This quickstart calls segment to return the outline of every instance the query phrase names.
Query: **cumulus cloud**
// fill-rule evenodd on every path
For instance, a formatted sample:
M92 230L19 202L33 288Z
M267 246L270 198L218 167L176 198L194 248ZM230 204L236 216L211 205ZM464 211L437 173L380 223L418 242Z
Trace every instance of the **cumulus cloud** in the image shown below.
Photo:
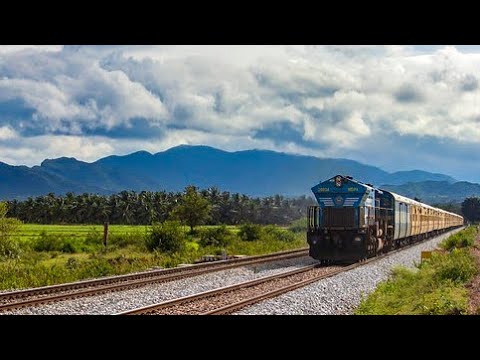
M4 126L2 127L0 127L0 140L8 140L16 138L17 135L16 134L10 127Z
M348 157L367 162L378 152L378 144L388 144L388 138L402 146L427 139L432 146L442 144L434 157L463 146L473 149L478 147L480 117L478 75L480 56L478 49L463 49L452 46L417 47L409 46L66 46L62 47L16 46L0 47L0 161L31 164L45 157L66 155L88 160L115 153L124 153L143 149L154 152L182 143L211 145L233 150L256 147L321 156ZM389 153L393 162L399 152L392 149ZM426 168L412 160L411 168ZM424 159L428 158L428 147L423 147ZM446 171L439 161L436 171Z

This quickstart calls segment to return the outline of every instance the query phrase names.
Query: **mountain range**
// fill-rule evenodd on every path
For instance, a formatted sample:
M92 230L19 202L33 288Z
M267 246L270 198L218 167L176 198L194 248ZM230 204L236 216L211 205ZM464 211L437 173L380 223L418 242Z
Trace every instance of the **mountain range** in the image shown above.
M446 175L417 170L389 173L377 167L346 159L320 158L311 156L295 155L264 150L252 150L229 152L206 146L192 146L182 145L154 154L142 151L123 156L109 156L90 163L64 157L44 160L40 166L12 166L0 162L0 199L23 199L29 196L36 196L49 193L63 194L67 192L109 194L125 190L180 191L190 184L203 188L215 186L222 190L242 193L252 196L262 196L281 194L286 196L309 195L311 187L320 181L337 174L350 175L364 182L380 185L388 183L392 191L402 192L413 189L410 184L425 184L420 187L426 190L434 183L440 183L443 190L460 183L455 179ZM408 189L401 186L410 186Z
M463 181L452 183L445 181L424 181L422 182L410 182L406 184L398 185L383 185L382 188L405 196L411 198L417 197L421 201L430 204L437 204L463 201L467 197L476 196L480 196L480 184L472 183Z

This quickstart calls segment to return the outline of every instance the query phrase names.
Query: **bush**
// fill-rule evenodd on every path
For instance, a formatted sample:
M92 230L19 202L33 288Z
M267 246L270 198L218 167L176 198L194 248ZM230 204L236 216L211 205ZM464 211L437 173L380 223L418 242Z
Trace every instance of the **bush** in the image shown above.
M197 242L193 241L188 241L190 242L186 242L185 250L188 252L192 252L194 253L198 251L200 246Z
M74 253L78 251L76 247L70 239L66 239L54 234L48 234L44 231L42 231L39 236L33 242L32 247L35 251L44 252L53 251L57 251L67 253Z
M15 258L19 256L21 250L19 244L11 239L11 235L15 233L20 227L22 223L18 220L14 218L8 218L6 217L8 210L7 204L4 202L0 202L0 257Z
M202 229L199 232L200 240L199 244L203 247L212 246L221 247L225 247L231 243L231 232L227 229L225 225L221 225L223 226L218 227Z
M432 254L431 260L424 263L422 266L434 272L434 279L439 282L449 280L455 283L466 283L476 274L477 268L476 270L475 260L472 254L466 249L455 249L449 254Z
M170 253L178 252L184 249L186 240L187 239L179 221L166 221L163 223L154 223L149 233L145 240L145 244L148 250L152 251L157 250Z
M305 217L294 221L293 221L289 227L289 230L295 233L297 233L306 232L308 223L307 222L307 218Z
M456 233L450 236L441 243L441 247L449 251L455 248L461 248L471 246L473 246L475 240L476 230L474 226L471 226L464 230Z
M11 239L12 238L0 238L0 258L4 257L7 258L18 258L22 252L19 244Z
M255 241L260 239L262 234L262 229L260 225L256 224L245 224L240 226L239 232L238 234L240 238L244 241Z
M272 225L269 225L264 228L264 232L267 236L267 238L274 240L278 240L284 242L294 242L295 240L295 236L291 231L282 229L276 226Z
M135 232L131 233L110 234L108 240L107 246L110 245L120 248L131 246L135 246L141 244L145 242L145 234L140 232Z
M393 273L393 278L379 284L376 290L363 300L355 312L356 314L373 315L403 315L407 314L434 315L450 315L466 313L468 302L468 291L460 284L456 284L450 280L446 280L439 282L435 280L429 272L424 270L414 271L403 268L396 268Z
M91 246L98 247L103 244L103 233L101 233L93 228L88 231L88 232L85 238L85 243L87 246Z
M467 248L460 249L455 247L470 243L469 238L474 239L476 235L475 231L467 229L455 235L446 240L444 244L453 245L452 252L433 253L431 257L420 264L417 271L401 268L395 269L391 279L380 284L375 291L362 301L355 313L359 314L463 314L467 313L468 301L468 290L464 287L477 274L476 262L474 257Z

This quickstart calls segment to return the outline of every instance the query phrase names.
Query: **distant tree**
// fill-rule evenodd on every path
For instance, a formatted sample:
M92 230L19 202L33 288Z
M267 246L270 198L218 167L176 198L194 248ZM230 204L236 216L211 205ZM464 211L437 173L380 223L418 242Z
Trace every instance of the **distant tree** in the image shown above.
M187 186L184 195L179 200L179 205L173 209L172 217L178 219L189 226L192 233L195 226L203 224L210 218L212 206L209 201L200 194L195 186Z
M446 203L430 204L434 207L438 208L451 212L461 215L462 215L461 203L454 203L450 202L452 203Z
M477 197L469 197L464 200L462 204L462 212L465 218L469 221L474 223L480 221L480 199Z
M20 228L21 222L15 218L11 218L7 217L8 208L6 202L0 202L0 256L11 257L15 257L18 253L19 249L18 244L11 239L12 234Z
M156 222L163 222L169 218L173 209L184 202L185 192L157 192L143 191L139 193L132 191L123 191L116 194L108 195L68 193L64 195L49 194L20 201L15 200L7 201L8 211L6 217L15 218L27 223L52 224L103 224L106 220L111 224L140 225L146 225ZM245 223L272 224L288 225L293 221L306 216L307 207L316 203L312 197L301 196L294 198L286 198L280 195L270 196L262 198L256 197L250 197L244 194L221 191L216 187L200 190L196 190L199 197L208 201L211 206L211 212L206 224L211 225L217 225L221 224L234 225Z

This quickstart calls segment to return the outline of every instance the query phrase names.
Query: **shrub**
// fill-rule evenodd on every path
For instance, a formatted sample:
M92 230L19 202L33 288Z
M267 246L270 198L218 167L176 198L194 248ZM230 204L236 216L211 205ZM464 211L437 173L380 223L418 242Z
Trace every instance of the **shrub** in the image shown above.
M44 231L42 231L39 236L33 242L32 247L35 251L44 252L53 251L57 251L67 253L74 253L78 251L76 246L73 243L74 239L68 239L52 234L48 234Z
M178 252L184 249L186 240L187 239L179 221L166 221L163 223L157 223L153 224L149 233L145 240L145 244L148 250L153 251L157 249L163 252L173 253Z
M145 234L140 232L134 232L131 233L110 234L108 240L107 247L109 244L117 247L122 248L129 246L133 246L141 244L145 242Z
M429 272L424 270L414 271L403 268L398 268L393 271L393 278L379 284L376 290L363 300L355 312L359 314L395 315L402 314L422 314L427 315L440 314L449 315L465 313L467 311L468 293L466 289L460 284L456 284L450 280L445 280L441 282L436 281Z
M455 283L466 283L475 275L477 271L474 258L467 249L454 249L450 254L432 254L432 257L430 261L424 263L423 267L430 268L434 273L434 279L437 281L444 281L449 280Z
M91 229L90 229L85 238L85 244L88 246L93 246L97 247L103 244L103 234L93 228Z
M262 229L260 225L256 224L243 224L245 225L241 225L238 234L240 238L244 241L255 241L260 239L262 234Z
M2 238L4 239L0 239L0 257L11 258L15 258L19 257L21 253L21 249L20 245L16 242L9 238Z
M441 243L441 246L445 249L450 251L455 248L461 248L471 246L473 245L475 240L476 230L474 226L472 226L462 231L458 232L450 236Z
M6 202L0 202L0 256L10 258L14 258L19 256L20 252L20 248L19 244L11 239L11 235L17 231L20 227L22 223L18 220L14 218L8 218L6 217L8 209Z
M272 225L269 225L264 228L264 233L268 236L266 237L272 240L278 240L284 242L294 242L295 240L295 236L291 231L282 229L276 226Z
M375 291L362 301L355 313L359 314L465 314L468 310L468 290L464 287L477 273L475 257L470 253L468 248L455 248L471 242L469 241L477 235L475 231L467 229L448 239L444 243L453 248L451 252L433 253L431 257L420 264L417 271L400 268L394 269L392 278L380 284Z
M69 257L65 265L65 266L67 269L72 271L78 268L79 267L79 263L75 258L71 257Z
M231 232L227 229L225 225L221 225L223 226L213 228L209 228L203 229L199 231L200 240L199 244L203 247L211 246L224 247L231 243Z
M185 250L188 252L194 252L194 253L198 251L200 246L197 242L191 241L190 241L186 243Z
M305 217L294 221L293 221L289 227L289 230L295 233L307 232L307 218Z

